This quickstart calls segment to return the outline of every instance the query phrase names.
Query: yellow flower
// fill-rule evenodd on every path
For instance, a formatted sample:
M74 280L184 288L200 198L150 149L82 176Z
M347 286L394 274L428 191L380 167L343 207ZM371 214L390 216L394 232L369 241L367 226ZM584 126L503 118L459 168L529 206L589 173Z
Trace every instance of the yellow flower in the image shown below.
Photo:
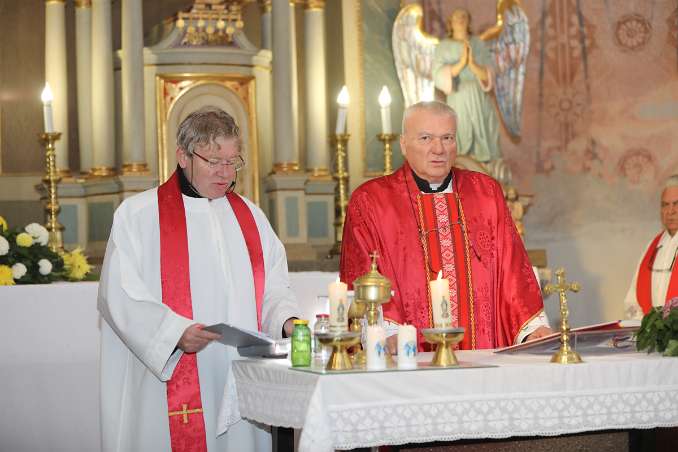
M33 240L32 236L27 233L23 232L19 234L18 234L16 238L16 242L19 246L24 247L29 247L33 244Z
M6 220L1 216L0 217L0 232L4 232L4 231L8 230L8 224Z
M81 248L77 248L69 253L67 252L63 254L64 266L69 278L75 280L82 280L91 270L91 266L88 264L86 256L82 254Z
M5 285L13 285L15 284L11 267L10 267L6 265L0 265L0 286Z

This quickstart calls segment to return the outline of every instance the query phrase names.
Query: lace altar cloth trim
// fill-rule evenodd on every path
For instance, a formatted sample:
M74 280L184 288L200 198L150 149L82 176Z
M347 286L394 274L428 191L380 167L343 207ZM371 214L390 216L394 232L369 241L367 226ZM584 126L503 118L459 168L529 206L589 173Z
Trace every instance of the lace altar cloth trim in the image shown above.
M656 371L667 371L666 361L657 366L622 365L621 373L634 372L627 379L635 385L619 387L617 378L610 378L610 388L605 389L603 376L593 382L597 389L585 389L586 383L577 380L600 369L586 369L580 364L576 374L555 365L541 367L545 372L531 376L528 370L514 367L504 376L521 375L526 381L516 385L522 388L538 388L533 392L506 392L496 388L492 393L448 394L442 391L434 396L421 387L428 385L424 380L414 389L411 383L395 380L382 382L372 374L360 379L359 374L321 376L290 371L282 366L269 367L239 362L235 367L241 416L268 424L303 429L298 450L318 452L381 445L478 438L504 438L512 436L545 436L609 429L669 427L678 425L678 383L675 377L665 375L647 379L661 384L636 384ZM565 379L577 378L568 389L544 391L546 373L565 372ZM424 392L427 396L411 399L412 391ZM452 377L471 370L447 372ZM494 381L498 367L481 372L495 372ZM478 380L477 375L468 378Z

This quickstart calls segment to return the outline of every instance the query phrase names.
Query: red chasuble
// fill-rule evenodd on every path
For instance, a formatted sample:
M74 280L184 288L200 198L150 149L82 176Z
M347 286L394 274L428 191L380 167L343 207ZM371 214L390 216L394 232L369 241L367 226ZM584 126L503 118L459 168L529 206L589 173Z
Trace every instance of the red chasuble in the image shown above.
M343 234L340 269L342 281L351 285L354 280L369 270L369 253L375 250L379 253L379 271L391 280L395 294L391 301L383 305L385 319L399 324L408 323L417 327L419 347L429 349L419 331L433 326L428 282L440 269L450 280L450 288L456 304L457 323L467 328L462 348L494 348L513 344L522 327L543 310L543 301L522 241L518 234L505 202L500 184L487 175L453 168L453 194L439 195L422 195L413 179L410 166L406 163L393 174L368 181L353 192L349 202Z
M652 267L657 254L657 246L664 232L657 235L648 248L639 268L636 286L636 294L637 302L645 315L652 309ZM667 290L665 302L674 298L678 297L678 268L674 265Z
M175 172L169 180L158 188L158 200L160 231L160 247L162 298L164 303L176 313L189 319L193 319L191 294L188 244L185 211L177 173ZM171 378L167 383L167 393L169 424L172 451L200 452L207 451L206 436L203 415L196 353L184 353L176 366ZM230 193L228 197L245 238L253 270L258 326L261 331L261 311L263 299L265 277L262 247L257 227L251 212L242 199L236 194Z

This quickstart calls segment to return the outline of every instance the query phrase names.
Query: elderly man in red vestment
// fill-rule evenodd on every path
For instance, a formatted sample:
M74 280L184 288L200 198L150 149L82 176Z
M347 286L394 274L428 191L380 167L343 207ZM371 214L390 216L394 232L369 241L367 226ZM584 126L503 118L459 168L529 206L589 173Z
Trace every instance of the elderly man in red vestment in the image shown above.
M505 203L501 186L492 178L480 173L453 168L456 155L456 113L446 104L439 102L421 102L409 107L404 114L400 144L406 162L393 174L368 181L353 192L348 207L343 234L340 270L342 280L350 284L369 269L370 253L377 250L379 271L392 282L395 295L382 309L387 331L399 324L412 324L419 330L433 326L429 281L440 273L449 280L451 324L467 329L460 348L479 349L502 347L551 333L544 315L542 297L524 246ZM393 352L395 336L390 336L389 347ZM417 339L421 348L424 344L420 333Z

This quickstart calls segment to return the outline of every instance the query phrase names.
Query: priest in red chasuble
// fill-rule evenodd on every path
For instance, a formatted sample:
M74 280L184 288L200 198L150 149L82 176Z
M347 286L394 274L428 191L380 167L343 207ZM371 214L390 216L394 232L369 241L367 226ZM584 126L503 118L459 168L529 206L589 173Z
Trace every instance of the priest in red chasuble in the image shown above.
M636 319L640 319L654 307L664 306L673 303L678 303L678 267L675 263L678 252L678 201L678 175L672 175L665 181L661 196L660 207L660 216L663 229L650 243L641 257L638 267L628 291L625 301L626 317Z
M226 451L271 451L271 436L264 428L240 418L230 361L238 356L236 349L214 342L220 336L203 329L206 324L227 323L246 329L263 331L276 339L292 332L292 318L300 314L289 284L285 251L266 218L257 206L233 192L237 173L244 166L239 129L232 117L220 109L206 107L188 115L178 128L177 169L168 181L158 187L127 198L116 210L103 264L98 297L98 307L101 314L101 426L103 451L185 452Z
M340 269L342 281L349 284L369 270L371 252L377 250L379 271L392 281L395 296L382 307L387 329L393 331L395 325L406 323L414 325L419 331L418 339L420 347L425 346L420 329L433 327L429 282L439 274L448 279L452 324L466 329L461 349L485 349L505 346L551 333L544 315L541 293L522 241L517 232L504 199L501 186L492 178L480 173L453 168L456 152L456 113L448 105L438 102L421 102L409 107L404 114L400 144L406 162L393 174L368 181L353 192L349 202L343 234Z

